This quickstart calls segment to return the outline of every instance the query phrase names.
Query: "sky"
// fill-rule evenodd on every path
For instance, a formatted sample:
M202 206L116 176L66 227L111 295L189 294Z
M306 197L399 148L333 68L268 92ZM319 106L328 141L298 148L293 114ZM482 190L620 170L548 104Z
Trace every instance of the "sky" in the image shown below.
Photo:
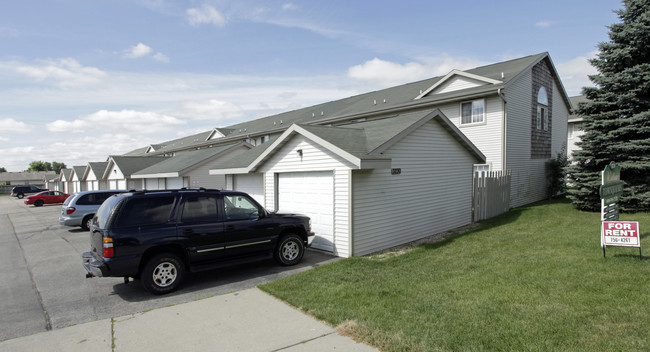
M229 125L418 80L444 75L455 69L462 70L548 51L569 96L579 95L583 86L592 86L587 76L598 72L587 62L597 54L597 44L608 40L608 26L620 21L614 11L623 8L619 0L482 1L340 0L316 1L126 0L9 0L0 2L0 166L9 171L25 171L34 160L64 162L68 167L106 160L109 155L119 155L141 147Z

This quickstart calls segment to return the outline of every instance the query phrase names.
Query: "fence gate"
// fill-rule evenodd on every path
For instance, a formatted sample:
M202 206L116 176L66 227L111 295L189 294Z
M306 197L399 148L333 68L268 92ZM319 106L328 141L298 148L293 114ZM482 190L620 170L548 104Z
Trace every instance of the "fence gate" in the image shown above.
M511 186L511 170L506 170L506 172L497 171L491 172L475 173L473 180L473 221L481 221L501 214L509 211L510 194Z

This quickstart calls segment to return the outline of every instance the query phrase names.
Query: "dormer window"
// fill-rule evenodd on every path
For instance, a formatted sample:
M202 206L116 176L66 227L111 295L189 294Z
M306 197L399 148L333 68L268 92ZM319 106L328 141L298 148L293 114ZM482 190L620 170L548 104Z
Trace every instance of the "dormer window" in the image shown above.
M485 122L485 103L483 99L467 102L461 103L461 125L481 123Z
M544 87L540 87L537 97L537 107L536 128L539 130L543 130L547 131L549 122L548 117L548 98L547 93Z

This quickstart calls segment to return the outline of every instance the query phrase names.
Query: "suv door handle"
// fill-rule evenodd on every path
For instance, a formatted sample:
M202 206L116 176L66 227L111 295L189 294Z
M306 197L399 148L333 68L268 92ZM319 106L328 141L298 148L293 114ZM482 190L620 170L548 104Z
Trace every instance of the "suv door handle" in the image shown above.
M233 230L236 228L232 225L227 225L226 228L227 231Z
M194 233L193 229L185 229L181 232L185 235L190 235Z

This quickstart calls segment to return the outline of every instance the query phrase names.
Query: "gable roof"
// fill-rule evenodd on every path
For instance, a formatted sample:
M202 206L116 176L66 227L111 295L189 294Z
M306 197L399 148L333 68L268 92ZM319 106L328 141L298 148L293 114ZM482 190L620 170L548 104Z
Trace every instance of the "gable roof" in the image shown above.
M73 170L68 168L64 168L66 169L61 169L60 174L60 180L63 181L71 181Z
M275 150L279 149L295 135L300 135L323 147L352 164L358 169L371 168L390 165L390 158L381 154L388 148L425 123L432 120L438 121L453 137L479 161L484 162L485 157L474 144L467 139L439 109L426 112L413 112L389 118L357 123L349 126L327 126L294 124L275 140L267 145L254 148L244 153L235 160L231 159L210 170L210 174L232 174L253 172L267 160Z
M173 157L167 158L153 165L135 172L132 175L133 178L168 177L178 177L183 175L183 173L211 160L222 156L239 147L252 147L250 144L243 142L233 143L216 147L183 152L179 153Z
M192 136L161 143L162 147L156 149L155 154L241 140L251 137L281 133L294 124L305 125L317 125L338 124L357 119L384 117L391 115L401 115L410 110L434 109L442 104L460 100L483 97L487 94L496 94L502 89L506 88L542 60L547 60L554 75L562 96L568 107L570 103L548 53L546 52L461 71L455 70L445 75L383 89L282 113L203 132ZM487 83L486 84L462 89L441 92L436 94L428 94L454 77L463 77ZM216 131L220 131L225 137L208 140Z
M80 181L84 180L84 176L86 171L86 166L73 166L72 168L73 172L72 177L74 178L75 174L77 178Z
M106 169L108 165L108 162L89 162L85 173L84 178L87 178L89 173L92 171L95 176L98 180L102 178Z
M143 169L167 159L166 157L154 156L110 156L109 159L108 164L101 179L107 179L113 165L115 165L122 173L126 178L130 177L133 173Z

